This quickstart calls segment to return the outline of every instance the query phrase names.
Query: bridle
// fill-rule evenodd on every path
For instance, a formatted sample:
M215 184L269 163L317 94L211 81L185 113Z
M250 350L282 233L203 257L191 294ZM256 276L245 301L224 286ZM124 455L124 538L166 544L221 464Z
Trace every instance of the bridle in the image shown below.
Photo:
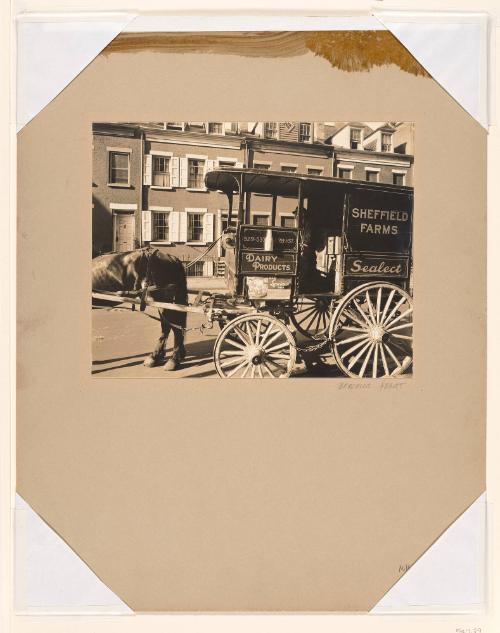
M150 247L146 247L142 252L141 257L141 261L146 256L146 272L144 280L141 285L142 285L142 290L140 296L141 303L140 304L140 311L144 312L146 305L146 301L148 292L152 284L151 271L151 263L153 258L160 249L153 249Z

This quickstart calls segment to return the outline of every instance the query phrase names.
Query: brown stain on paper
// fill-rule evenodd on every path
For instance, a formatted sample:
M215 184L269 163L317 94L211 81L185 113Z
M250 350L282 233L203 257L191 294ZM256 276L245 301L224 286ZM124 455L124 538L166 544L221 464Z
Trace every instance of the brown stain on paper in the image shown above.
M374 67L394 64L404 71L416 75L429 76L427 72L391 32L385 31L349 31L285 32L264 32L168 33L162 32L140 33L121 33L102 51L104 55L120 52L139 52L147 50L159 52L178 53L228 54L252 57L291 57L305 54L309 51L315 55L324 58L334 67L346 72L365 72Z

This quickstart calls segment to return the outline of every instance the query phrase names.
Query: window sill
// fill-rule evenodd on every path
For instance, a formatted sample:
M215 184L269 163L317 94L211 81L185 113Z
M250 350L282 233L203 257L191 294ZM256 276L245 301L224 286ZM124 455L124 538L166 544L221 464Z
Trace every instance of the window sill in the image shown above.
M131 184L127 183L107 183L108 185L108 187L123 188L131 188L132 186Z
M171 245L174 243L170 241L169 241L154 240L149 243L154 246L158 245Z
M206 188L198 188L186 187L186 191L195 192L208 192L208 189Z
M188 245L199 246L203 246L207 244L207 242L205 241L186 241L185 244Z
M160 186L150 185L150 189L157 190L173 190L173 187L169 186L170 187L164 187Z

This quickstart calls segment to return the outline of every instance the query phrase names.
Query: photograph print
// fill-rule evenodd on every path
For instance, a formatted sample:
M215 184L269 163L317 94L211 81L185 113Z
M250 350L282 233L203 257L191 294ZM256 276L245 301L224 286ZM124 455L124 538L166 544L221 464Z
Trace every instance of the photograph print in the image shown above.
M308 378L406 379L412 376L413 348L413 204L414 124L410 122L327 122L268 121L262 122L95 122L92 129L92 372L95 378Z

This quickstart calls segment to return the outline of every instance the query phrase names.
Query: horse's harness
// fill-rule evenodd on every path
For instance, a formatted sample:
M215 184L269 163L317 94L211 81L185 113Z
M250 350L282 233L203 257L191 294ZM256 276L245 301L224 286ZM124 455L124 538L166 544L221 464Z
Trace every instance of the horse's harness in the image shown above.
M151 262L153 258L159 251L159 249L152 249L148 246L145 250L144 248L141 255L141 260L146 256L146 272L144 281L142 285L142 289L140 295L140 311L144 313L146 306L146 301L148 293L151 288L152 284L151 273Z

